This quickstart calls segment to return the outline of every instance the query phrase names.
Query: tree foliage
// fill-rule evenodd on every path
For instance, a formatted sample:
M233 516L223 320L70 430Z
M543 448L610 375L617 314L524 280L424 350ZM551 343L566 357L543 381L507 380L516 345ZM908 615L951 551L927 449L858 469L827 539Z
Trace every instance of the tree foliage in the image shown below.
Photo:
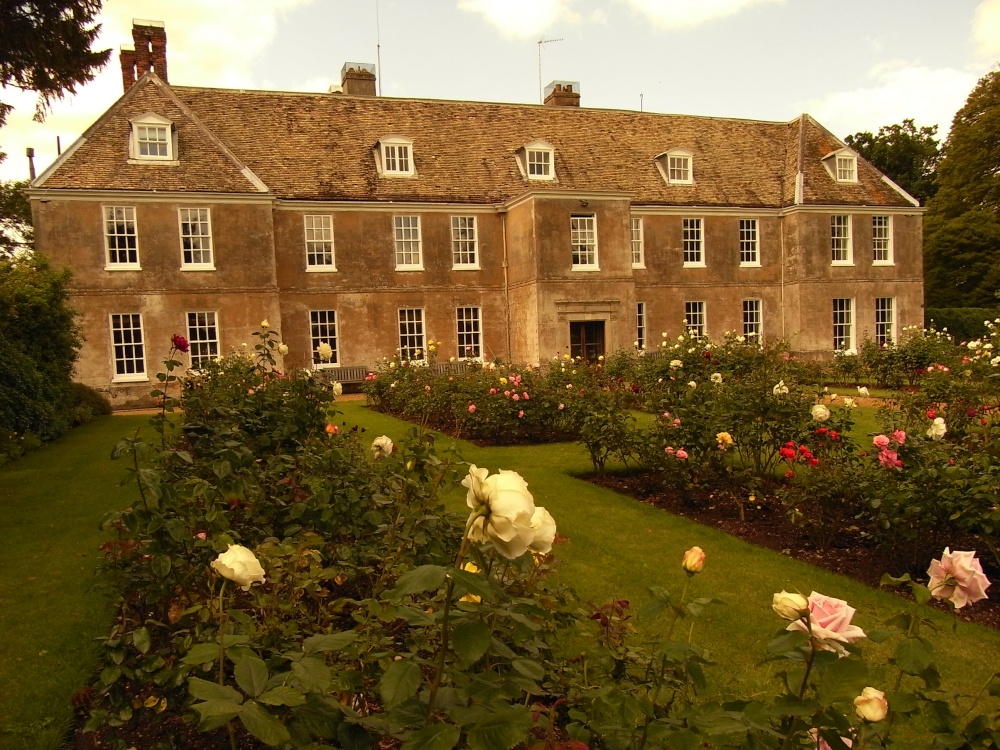
M943 148L936 182L937 193L929 203L925 224L925 261L926 297L929 306L944 307L989 306L995 303L995 295L1000 286L1000 71L993 71L980 79L964 105L955 116L950 134Z
M935 193L934 179L940 156L939 142L935 137L937 133L937 125L916 127L913 119L905 119L902 123L879 127L878 133L860 132L846 137L844 141L864 158L924 205Z
M0 254L8 254L33 247L33 230L30 204L25 193L28 183L25 179L21 181L0 181Z
M0 428L22 434L33 433L47 439L61 434L69 425L68 408L72 401L71 377L81 342L74 312L68 306L67 283L70 271L56 272L50 269L46 260L36 253L0 257Z
M78 86L92 80L97 71L107 63L111 50L96 51L90 50L102 27L94 21L102 6L101 0L5 0L0 8L0 85L38 92L35 116L36 120L42 120L52 100L60 98L66 93L74 93ZM0 127L13 107L0 101Z

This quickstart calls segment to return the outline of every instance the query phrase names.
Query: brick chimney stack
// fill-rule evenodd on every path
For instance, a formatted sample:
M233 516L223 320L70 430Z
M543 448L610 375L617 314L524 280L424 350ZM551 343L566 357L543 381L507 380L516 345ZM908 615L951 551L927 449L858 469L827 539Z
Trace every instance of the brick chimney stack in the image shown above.
M544 106L557 106L580 107L580 103L579 82L571 81L554 81L545 87L545 91Z
M123 47L120 52L120 60L125 91L147 72L152 69L164 82L168 81L167 73L166 34L163 22L134 19L132 33L134 49Z
M364 63L346 62L341 70L343 93L349 95L375 97L376 93L376 84L375 65Z

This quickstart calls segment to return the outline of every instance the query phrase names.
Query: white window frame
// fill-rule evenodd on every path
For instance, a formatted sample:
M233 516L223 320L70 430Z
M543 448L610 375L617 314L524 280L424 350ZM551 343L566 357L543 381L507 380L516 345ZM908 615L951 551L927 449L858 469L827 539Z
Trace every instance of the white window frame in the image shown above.
M739 266L744 267L761 267L759 248L759 221L755 218L740 218L739 223Z
M688 268L705 267L704 238L704 223L702 218L682 218L682 233L683 267Z
M555 164L554 147L549 143L542 141L534 141L524 145L519 151L517 158L518 167L525 179L533 181L553 181L555 177Z
M134 206L104 205L102 208L105 244L105 270L113 271L124 270L141 270L139 257L137 223ZM128 255L134 255L134 260L130 259L124 262L113 260L113 255L119 255L124 252ZM124 240L126 247L112 247L113 242L117 243ZM132 243L132 248L127 246L130 239Z
M875 297L875 343L881 346L894 344L896 340L896 332L895 297Z
M830 232L831 266L854 266L852 235L852 216L848 214L835 214L830 216Z
M303 216L306 265L306 272L337 272L334 244L333 225L332 216L327 214L317 215L307 214Z
M891 215L872 215L872 235L873 265L882 266L894 266L893 239L893 224Z
M642 217L631 217L630 222L631 265L633 269L645 269L644 254L644 225Z
M703 301L685 301L685 326L687 331L695 333L695 337L698 341L707 335L707 326L706 303Z
M763 341L763 325L762 300L758 298L747 298L742 301L742 334L745 340L761 344Z
M596 219L596 214L572 214L570 218L571 246L572 271L592 271L599 270Z
M417 215L393 215L395 267L395 271L423 271L421 229L421 217Z
M194 369L201 369L206 362L218 359L221 351L219 337L218 314L214 311L202 311L192 312L186 312L187 336L189 347L189 368Z
M451 220L452 254L453 270L479 270L478 226L477 217L473 215L452 215Z
M856 353L856 345L854 319L855 302L853 298L833 298L832 302L833 342L833 350Z
M426 337L424 323L424 308L398 308L399 338L399 351L400 359L418 362L426 362Z
M133 164L147 164L174 165L178 164L177 153L176 132L171 121L153 113L148 113L130 121L129 162ZM154 138L147 137L155 132L159 137ZM150 153L151 146L156 146L155 153Z
M379 140L378 147L378 169L381 177L415 177L414 149L412 140L398 136L388 136Z
M646 302L637 302L636 307L636 349L642 352L646 347Z
M143 325L141 313L110 313L109 321L113 382L147 382Z
M207 207L179 207L178 212L178 227L181 249L181 270L215 270L214 259L214 244L212 234L211 209ZM194 261L195 257L199 256L200 260ZM188 253L193 260L188 260ZM190 246L186 247L187 242Z
M833 162L833 167L835 180L840 183L857 183L857 159L853 154L845 153L840 153L835 156Z
M338 318L336 310L325 309L323 310L309 310L311 362L314 370L329 369L340 367L338 328ZM321 361L317 350L321 343L326 343L331 347L332 355L329 361Z
M481 308L477 306L459 306L456 310L457 354L458 358L479 361L483 361L482 317Z
M665 182L670 185L694 185L693 172L693 154L689 151L681 149L672 149L658 155L655 159L656 166Z

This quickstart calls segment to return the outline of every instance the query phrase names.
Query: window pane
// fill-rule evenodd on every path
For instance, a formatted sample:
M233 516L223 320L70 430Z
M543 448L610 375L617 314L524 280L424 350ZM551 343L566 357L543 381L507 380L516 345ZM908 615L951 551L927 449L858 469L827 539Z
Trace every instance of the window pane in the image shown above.
M209 208L183 208L179 210L183 265L212 265L212 242L209 213Z
M640 351L646 349L646 331L645 308L645 303L639 302L636 309L636 323L637 333L635 347Z
M215 312L188 312L187 317L188 338L190 349L190 368L199 369L212 360L219 359L219 347L218 332Z
M853 349L853 299L834 298L833 303L833 348L837 351L848 351Z
M336 310L311 310L310 315L310 346L312 354L312 364L318 368L339 365L339 358ZM324 354L330 354L329 358L321 357L321 349L324 344L330 347L330 352L323 351Z
M702 219L682 219L683 247L683 262L686 264L703 264Z
M700 339L706 334L705 313L705 303L702 301L693 301L691 302L685 302L685 321L687 330L695 335L695 338Z
M739 219L740 264L759 264L758 247L757 219Z
M452 216L451 220L452 224L452 242L453 266L478 266L476 220L474 216Z
M644 252L643 221L641 217L631 217L631 248L632 264L635 268L644 266Z
M571 216L571 225L572 265L576 267L597 267L596 234L596 218L592 215L585 216Z
M394 219L396 267L409 267L418 268L422 267L422 258L419 216L396 216Z
M762 335L762 313L761 300L757 299L745 299L742 304L742 313L743 335L746 340L760 343Z
M399 337L400 343L399 350L401 360L423 360L425 352L424 339L423 314L422 309L400 309L398 313L399 317Z
M457 349L459 357L464 358L480 359L482 354L480 307L458 307L457 312L457 330L458 334L457 343Z
M334 263L332 217L324 215L306 215L304 219L305 225L305 238L307 267L333 269Z
M108 265L138 265L137 244L137 237L134 207L118 206L104 206L104 222Z
M894 343L894 298L875 298L875 340L878 345L882 346L886 346Z
M111 335L114 366L114 378L122 380L135 380L144 379L145 371L143 335L141 317L137 312L130 314L111 314Z
M833 263L841 262L846 263L851 262L850 217L845 215L835 215L831 217L831 238L832 260Z

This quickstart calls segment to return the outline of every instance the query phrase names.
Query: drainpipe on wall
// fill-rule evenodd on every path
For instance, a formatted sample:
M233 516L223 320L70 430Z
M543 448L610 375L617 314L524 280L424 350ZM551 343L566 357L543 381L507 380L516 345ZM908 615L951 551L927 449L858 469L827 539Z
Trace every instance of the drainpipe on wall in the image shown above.
M512 361L511 350L511 333L508 278L508 253L506 231L506 221L507 213L505 209L502 213L503 270L503 289L504 311L506 338L506 357L508 362Z

